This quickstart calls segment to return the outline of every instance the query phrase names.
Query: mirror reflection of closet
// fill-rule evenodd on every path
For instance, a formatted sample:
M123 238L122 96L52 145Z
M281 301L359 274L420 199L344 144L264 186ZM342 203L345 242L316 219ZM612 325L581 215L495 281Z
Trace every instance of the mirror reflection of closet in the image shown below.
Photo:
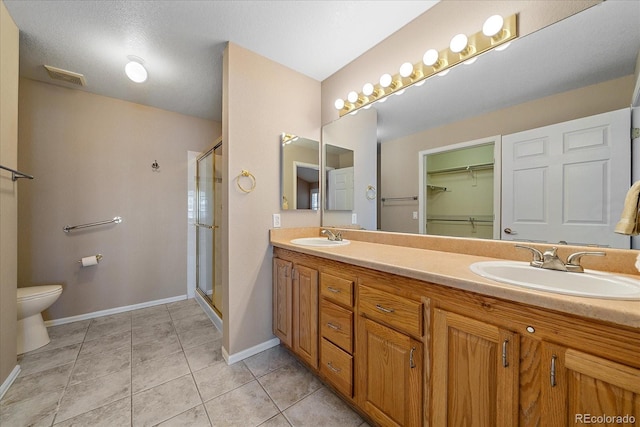
M318 210L320 206L320 163L319 142L284 132L281 136L281 210Z
M494 238L499 224L499 213L494 202L494 192L499 191L500 172L495 170L495 151L500 149L500 137L494 137L486 141L475 141L459 144L457 146L423 151L420 155L423 171L422 199L424 203L421 226L423 234L463 237L485 238L489 239Z
M354 188L354 151L329 144L325 144L325 157L326 179L325 187L326 189L326 210L344 210L349 211L353 210Z

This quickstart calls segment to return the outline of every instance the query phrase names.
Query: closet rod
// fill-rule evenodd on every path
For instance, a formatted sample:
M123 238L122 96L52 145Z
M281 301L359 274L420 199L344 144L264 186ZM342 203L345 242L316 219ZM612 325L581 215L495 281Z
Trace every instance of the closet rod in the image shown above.
M443 169L432 171L427 171L427 174L439 174L452 173L469 171L470 172L477 170L491 169L494 167L494 163L487 163L483 164L473 165L451 168L447 169Z
M11 168L0 165L0 169L3 169L8 171L12 173L12 181L16 181L21 178L35 179L32 175L27 174Z

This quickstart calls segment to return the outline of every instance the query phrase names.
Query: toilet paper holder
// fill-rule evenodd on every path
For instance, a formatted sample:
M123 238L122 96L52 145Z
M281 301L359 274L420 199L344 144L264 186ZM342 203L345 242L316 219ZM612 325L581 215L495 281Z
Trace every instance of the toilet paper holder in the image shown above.
M102 254L99 254L95 255L95 256L98 263L103 259L103 255ZM82 260L79 260L76 262L82 264Z

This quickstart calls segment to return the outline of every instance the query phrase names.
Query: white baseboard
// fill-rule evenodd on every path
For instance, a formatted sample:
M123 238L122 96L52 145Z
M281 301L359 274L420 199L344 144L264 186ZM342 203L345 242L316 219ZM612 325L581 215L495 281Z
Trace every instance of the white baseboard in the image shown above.
M0 386L0 399L2 399L5 394L16 379L18 376L21 370L20 365L16 365L5 381Z
M158 300L150 301L142 303L98 311L90 313L58 319L49 320L45 321L45 326L47 327L60 325L83 320L92 319L98 317L126 312L148 307L175 302L187 299L187 295L182 295L174 297Z
M211 307L203 298L198 292L195 292L194 298L199 304L203 310L218 329L219 331L223 332L223 321L218 315Z
M229 355L225 347L222 347L222 353L223 357L228 365L231 365L252 356L268 349L276 346L280 344L280 340L278 338L274 338L267 341L252 347L239 352L232 355Z

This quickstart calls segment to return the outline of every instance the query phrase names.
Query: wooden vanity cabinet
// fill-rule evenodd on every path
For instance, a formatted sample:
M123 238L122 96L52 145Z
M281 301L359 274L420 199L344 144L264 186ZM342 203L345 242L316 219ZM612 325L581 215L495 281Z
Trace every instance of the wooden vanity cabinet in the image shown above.
M640 421L640 330L483 295L276 248L273 266L273 333L324 380L367 417L373 426L479 426L561 427L595 423L593 416L626 417ZM596 425L634 425L617 417Z
M413 299L382 290L376 280L376 286L372 287L361 283L358 288L358 330L357 357L358 369L356 378L358 403L373 420L383 426L422 426L423 402L423 344L422 340L423 312L422 303ZM372 281L366 280L367 285Z
M276 257L273 261L273 332L282 342L311 367L318 368L318 270Z
M543 379L542 388L542 425L551 427L570 426L584 424L611 425L636 425L631 421L640 422L640 369L635 368L573 349L549 343L543 343L541 370ZM611 418L595 422L593 418L606 416Z
M288 347L292 348L293 342L293 332L292 327L293 315L292 311L293 305L293 283L292 278L293 262L275 257L273 259L273 278L272 282L273 290L272 300L273 298L272 326L274 335L279 338L282 343Z
M435 309L434 314L432 339L433 343L432 407L431 416L434 426L452 426L507 427L518 425L519 354L519 336L512 332L484 322L439 309Z

